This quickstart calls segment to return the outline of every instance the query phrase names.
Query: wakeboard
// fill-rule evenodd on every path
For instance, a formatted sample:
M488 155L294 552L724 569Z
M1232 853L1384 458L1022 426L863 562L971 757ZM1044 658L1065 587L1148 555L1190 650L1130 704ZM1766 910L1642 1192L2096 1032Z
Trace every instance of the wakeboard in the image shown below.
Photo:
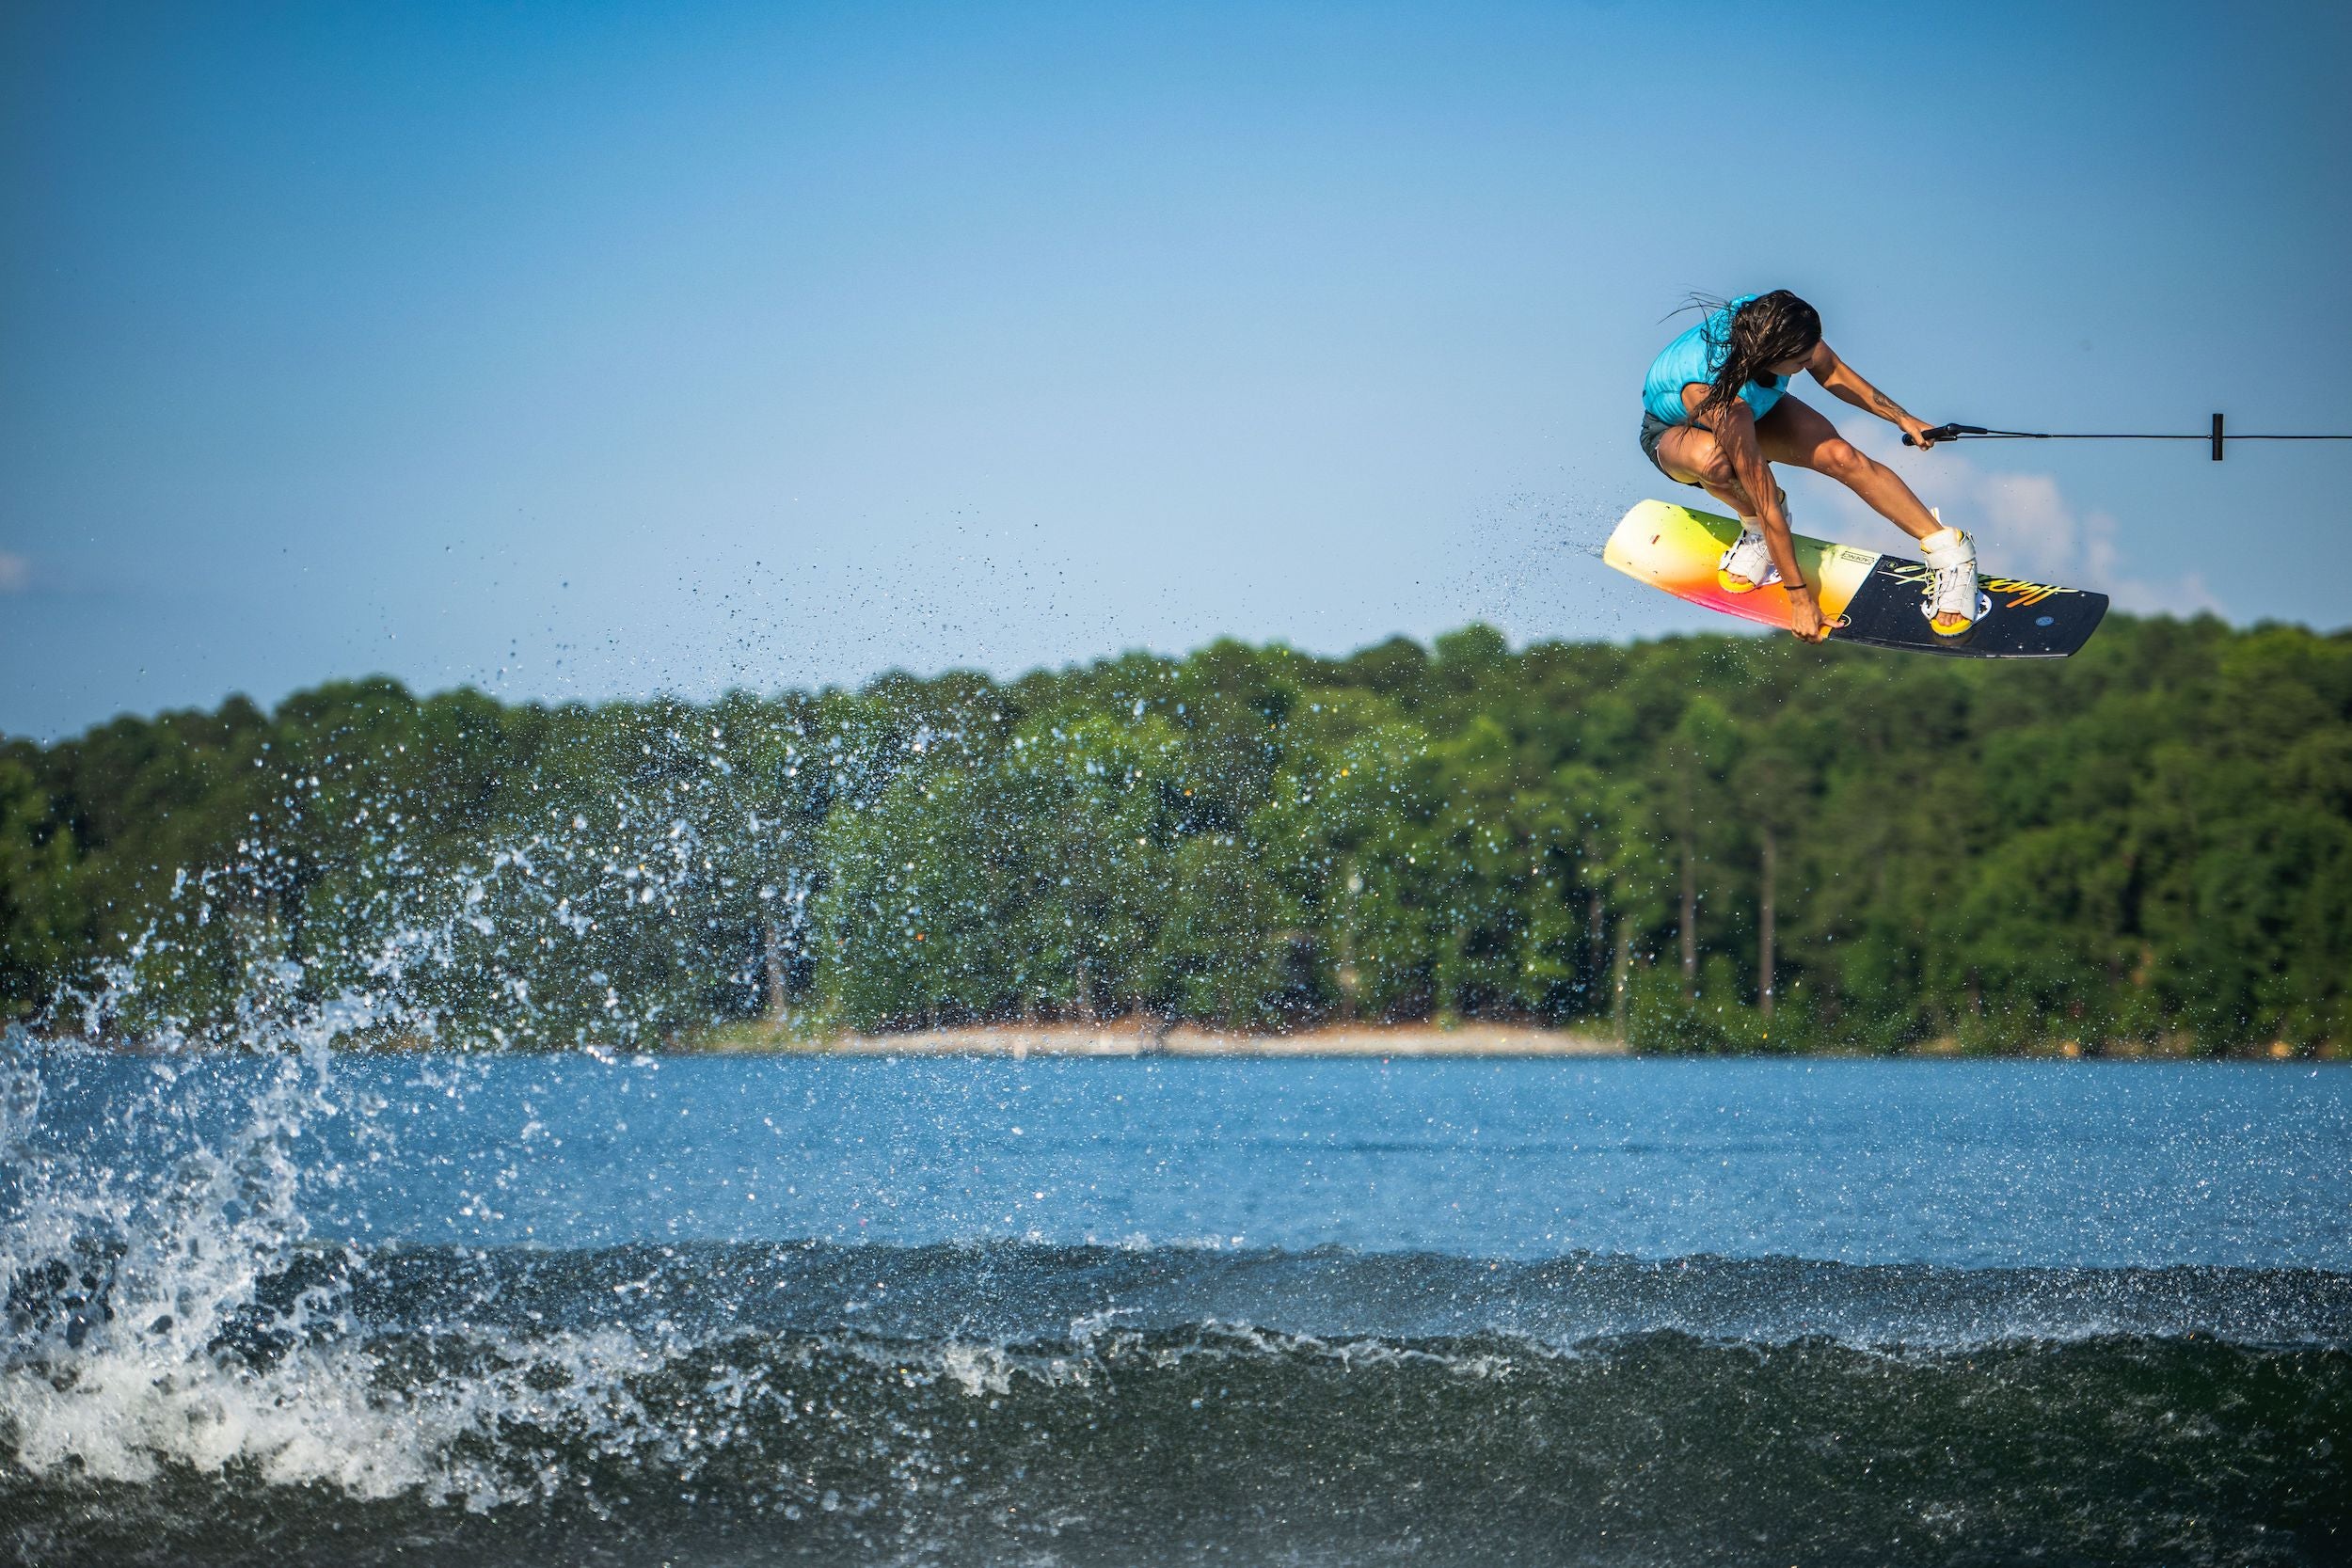
M1937 634L1927 620L1924 594L1932 574L1921 562L1793 533L1795 555L1836 641L1965 657L2063 657L2077 652L2094 632L2109 606L2106 594L2000 576L1979 576L1980 614L1968 629L1951 638ZM1734 593L1718 574L1718 562L1740 531L1737 520L1666 502L1645 499L1626 515L1607 543L1603 559L1613 567L1683 600L1785 630L1792 625L1787 594L1780 584Z

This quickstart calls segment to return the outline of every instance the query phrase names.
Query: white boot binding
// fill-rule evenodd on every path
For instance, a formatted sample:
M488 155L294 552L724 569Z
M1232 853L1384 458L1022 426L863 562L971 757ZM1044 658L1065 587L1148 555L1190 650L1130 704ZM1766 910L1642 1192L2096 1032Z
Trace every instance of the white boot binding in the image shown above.
M1727 593L1743 594L1784 581L1772 559L1759 518L1740 516L1741 535L1724 553L1718 564L1718 584ZM1788 518L1786 497L1781 498L1785 522Z
M1719 585L1728 592L1739 594L1751 592L1782 580L1776 566L1772 560L1766 536L1759 527L1744 527L1740 538L1726 550L1719 562L1718 573ZM1753 521L1741 519L1743 526Z
M1921 553L1932 576L1922 596L1922 612L1937 635L1948 637L1967 631L1989 609L1989 600L1979 592L1974 539L1961 531L1947 527L1920 541Z

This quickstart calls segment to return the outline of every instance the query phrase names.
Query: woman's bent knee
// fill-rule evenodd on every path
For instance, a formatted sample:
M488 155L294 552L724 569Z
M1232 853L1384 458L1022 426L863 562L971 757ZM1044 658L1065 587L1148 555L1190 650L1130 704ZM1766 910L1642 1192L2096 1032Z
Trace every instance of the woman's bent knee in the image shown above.
M1848 481L1867 475L1873 466L1871 460L1842 437L1822 443L1815 451L1812 467L1825 476L1841 481Z

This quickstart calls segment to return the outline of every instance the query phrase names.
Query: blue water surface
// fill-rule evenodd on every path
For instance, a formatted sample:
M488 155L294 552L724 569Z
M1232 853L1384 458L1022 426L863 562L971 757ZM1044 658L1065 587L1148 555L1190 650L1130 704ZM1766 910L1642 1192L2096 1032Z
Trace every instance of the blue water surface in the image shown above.
M1715 1255L1963 1266L2296 1266L2352 1271L2352 1071L2272 1065L1806 1061L673 1058L611 1062L581 1055L336 1058L320 1109L271 1132L253 1108L292 1060L218 1057L153 1061L91 1054L51 1058L40 1117L53 1148L128 1174L199 1139L222 1147L274 1136L307 1175L301 1201L314 1238L370 1243L602 1245L642 1241L1038 1242L1441 1253L1535 1259L1578 1251L1655 1258Z

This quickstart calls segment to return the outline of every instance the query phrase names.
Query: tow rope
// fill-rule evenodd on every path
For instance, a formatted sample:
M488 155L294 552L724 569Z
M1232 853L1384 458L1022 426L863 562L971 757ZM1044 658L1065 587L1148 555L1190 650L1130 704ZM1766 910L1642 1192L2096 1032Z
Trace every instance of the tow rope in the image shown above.
M2227 441L2352 441L2352 434L2246 434L2226 432L2223 414L2215 413L2209 433L2193 435L2134 433L2043 433L1999 430L1957 423L1932 427L1925 433L1931 441L1939 442L1969 438L2199 441L2209 443L2211 461L2223 462ZM1906 433L1902 438L1904 446L1915 446L1914 437Z

